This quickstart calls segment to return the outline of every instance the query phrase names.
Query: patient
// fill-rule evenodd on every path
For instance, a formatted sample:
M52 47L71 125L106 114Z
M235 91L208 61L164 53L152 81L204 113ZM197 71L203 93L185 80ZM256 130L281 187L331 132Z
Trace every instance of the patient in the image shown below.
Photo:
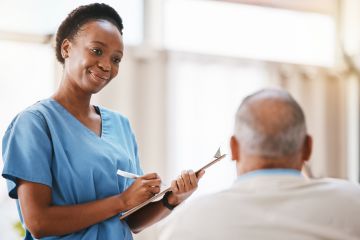
M298 103L285 91L276 89L266 89L248 96L239 107L236 115L234 136L231 137L231 144L232 158L236 163L238 178L230 189L194 200L176 211L163 230L160 239L164 240L235 239L259 239L294 240L335 239L333 240L360 239L360 186L342 180L330 179L306 179L300 172L305 162L311 157L312 139L307 133L304 114Z

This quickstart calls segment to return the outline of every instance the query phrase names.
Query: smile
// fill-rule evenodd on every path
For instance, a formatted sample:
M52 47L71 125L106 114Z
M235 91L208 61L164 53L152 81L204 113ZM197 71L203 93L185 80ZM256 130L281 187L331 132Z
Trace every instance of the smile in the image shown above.
M96 74L92 72L89 72L89 73L92 77L94 80L99 81L108 81L110 78L107 76L101 76Z

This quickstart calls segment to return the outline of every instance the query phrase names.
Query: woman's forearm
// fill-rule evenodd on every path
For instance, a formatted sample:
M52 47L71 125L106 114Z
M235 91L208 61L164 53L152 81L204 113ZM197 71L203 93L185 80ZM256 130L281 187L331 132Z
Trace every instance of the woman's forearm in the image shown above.
M87 203L73 205L59 206L52 205L51 194L51 189L47 186L40 184L24 181L19 179L19 185L17 191L20 205L24 221L27 228L35 238L39 238L47 236L58 236L76 232L116 215L120 212L128 209L128 207L123 200L123 195L117 195Z
M151 203L139 210L130 215L127 219L128 224L132 231L132 232L137 233L157 222L169 215L172 211L163 206L163 205L160 201L156 201Z
M22 213L27 229L37 238L55 235L63 235L76 232L114 216L120 212L125 211L133 207L146 200L158 192L161 181L157 174L153 173L149 173L135 180L133 184L125 191L120 194L91 202L81 204L61 206L54 206L52 203L52 191L50 187L45 185L26 181L18 179L18 186L17 190Z
M103 221L115 215L124 210L121 200L119 196L114 196L99 200L83 204L64 206L52 206L46 207L40 210L29 219L27 226L32 234L37 238L48 236L56 235L58 236L68 234L79 231L99 222Z

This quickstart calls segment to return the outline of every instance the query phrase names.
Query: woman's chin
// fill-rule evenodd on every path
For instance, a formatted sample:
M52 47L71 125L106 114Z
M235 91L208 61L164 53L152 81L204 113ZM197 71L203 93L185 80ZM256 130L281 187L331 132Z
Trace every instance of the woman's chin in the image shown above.
M105 86L101 86L103 87L95 88L90 89L91 94L96 94L100 92L104 87Z
M91 84L88 84L86 87L87 91L91 93L91 94L95 94L101 91L107 84L108 83L101 83L103 84L95 83L91 82Z

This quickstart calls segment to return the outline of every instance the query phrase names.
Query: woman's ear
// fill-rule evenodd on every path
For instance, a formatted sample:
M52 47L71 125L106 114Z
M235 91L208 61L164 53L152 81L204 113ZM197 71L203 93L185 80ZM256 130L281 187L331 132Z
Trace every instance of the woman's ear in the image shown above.
M61 54L64 60L69 57L69 52L71 47L71 43L68 39L64 39L61 45Z
M232 157L232 160L237 161L241 160L240 159L240 150L239 146L240 148L238 141L235 136L232 136L230 140L230 145Z

